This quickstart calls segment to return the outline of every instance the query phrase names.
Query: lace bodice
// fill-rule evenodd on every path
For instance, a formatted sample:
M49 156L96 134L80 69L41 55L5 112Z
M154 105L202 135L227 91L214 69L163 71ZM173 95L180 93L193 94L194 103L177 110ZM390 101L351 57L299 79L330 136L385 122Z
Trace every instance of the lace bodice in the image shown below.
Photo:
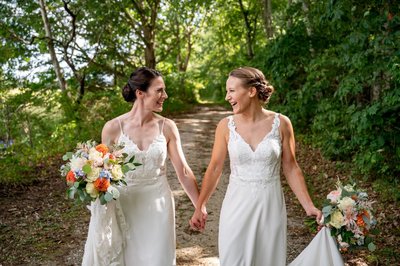
M243 138L237 133L234 121L233 116L228 116L228 126L230 134L229 137L228 148L230 159L231 176L230 177L231 182L239 182L245 184L251 184L264 185L279 179L280 177L281 155L281 140L279 130L280 123L279 114L275 114L275 116L271 130L258 145L254 151L249 144L245 142Z
M135 161L142 164L133 171L128 172L125 179L128 185L143 184L151 184L157 182L162 177L166 177L166 169L165 165L167 156L167 146L166 139L162 132L163 125L161 127L160 134L156 137L150 145L147 150L140 150L136 144L123 132L121 127L121 133L118 142L124 145L123 151L128 154L127 161L135 155Z

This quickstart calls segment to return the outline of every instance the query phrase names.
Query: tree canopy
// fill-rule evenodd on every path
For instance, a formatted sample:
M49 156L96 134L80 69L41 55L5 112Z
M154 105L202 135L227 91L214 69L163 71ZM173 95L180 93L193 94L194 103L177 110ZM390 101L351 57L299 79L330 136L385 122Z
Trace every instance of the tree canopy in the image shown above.
M305 140L318 146L328 158L353 164L355 173L372 178L396 180L400 173L399 117L400 105L400 25L399 6L396 1L308 0L189 0L185 1L169 0L106 0L102 1L84 0L0 0L0 106L1 162L21 162L32 161L64 150L79 139L99 138L101 128L106 120L127 110L130 106L123 102L119 92L133 68L144 65L158 69L163 73L169 95L167 110L174 111L197 102L222 102L224 98L226 76L232 69L246 65L261 69L277 90L268 107L290 116L296 130Z

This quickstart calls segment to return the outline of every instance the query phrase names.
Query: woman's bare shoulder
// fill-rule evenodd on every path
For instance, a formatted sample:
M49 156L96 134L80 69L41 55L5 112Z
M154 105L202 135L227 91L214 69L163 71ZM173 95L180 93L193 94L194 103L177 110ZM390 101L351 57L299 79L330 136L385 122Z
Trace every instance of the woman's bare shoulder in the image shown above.
M106 122L103 127L102 132L102 141L105 142L116 142L116 140L119 136L121 131L121 120L123 116L124 115L121 115Z

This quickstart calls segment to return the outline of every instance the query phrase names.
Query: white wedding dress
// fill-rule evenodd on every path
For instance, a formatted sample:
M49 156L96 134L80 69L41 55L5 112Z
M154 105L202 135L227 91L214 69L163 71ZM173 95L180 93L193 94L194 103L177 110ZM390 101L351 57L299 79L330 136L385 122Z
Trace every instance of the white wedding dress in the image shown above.
M280 123L279 114L275 114L272 129L258 145L254 151L236 131L234 117L230 115L228 125L230 134L228 145L231 173L228 187L221 210L219 232L219 252L221 266L286 266L286 208L280 180L281 154L281 140L279 130Z
M228 187L221 210L219 233L219 252L221 266L286 266L286 231L287 223L286 208L280 180L281 156L281 139L279 131L280 121L279 114L275 114L271 130L258 145L254 151L248 143L237 133L233 116L228 117L229 139L228 145L231 173ZM343 261L334 239L330 235L329 229L324 227L298 257L291 262L290 266L344 266Z
M126 180L128 184L126 187L119 187L120 198L105 205L100 205L98 201L91 204L91 217L82 265L89 266L101 265L166 266L176 265L175 258L175 213L173 196L167 181L165 165L167 154L167 145L166 140L162 132L164 120L160 126L160 135L156 137L147 150L143 151L121 130L119 142L125 145L124 151L128 154L128 160L135 154L135 161L143 164L135 170L127 173Z

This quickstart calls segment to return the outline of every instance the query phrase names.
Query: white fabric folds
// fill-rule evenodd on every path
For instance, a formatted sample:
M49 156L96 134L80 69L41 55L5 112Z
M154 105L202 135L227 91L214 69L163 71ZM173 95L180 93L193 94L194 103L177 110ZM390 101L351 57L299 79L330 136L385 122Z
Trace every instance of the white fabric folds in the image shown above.
M296 259L289 264L289 266L311 266L309 265L318 266L343 266L344 264L343 260L335 242L334 238L331 236L330 229L326 227L323 227L314 238L311 242L301 253Z

